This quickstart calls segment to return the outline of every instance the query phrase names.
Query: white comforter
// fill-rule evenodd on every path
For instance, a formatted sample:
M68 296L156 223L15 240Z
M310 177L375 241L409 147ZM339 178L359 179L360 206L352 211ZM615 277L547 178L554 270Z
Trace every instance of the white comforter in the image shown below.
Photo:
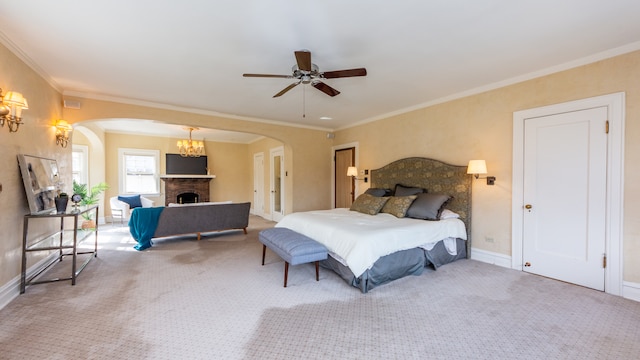
M405 218L397 218L391 214L381 213L374 216L364 214L344 208L294 213L285 216L276 226L288 228L305 235L325 245L330 252L343 260L357 278L376 262L381 257L402 250L419 247L428 247L428 245L449 237L467 239L465 224L460 219L449 219L437 221L430 221Z

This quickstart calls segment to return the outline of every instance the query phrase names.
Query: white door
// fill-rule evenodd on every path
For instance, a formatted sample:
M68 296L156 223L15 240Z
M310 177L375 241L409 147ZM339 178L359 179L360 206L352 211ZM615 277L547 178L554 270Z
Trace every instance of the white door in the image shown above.
M253 168L254 176L253 187L254 185L253 208L253 214L260 216L264 216L264 197L265 191L264 186L264 180L265 176L264 169L264 153L255 153L254 156L254 164Z
M607 107L589 109L527 119L524 123L524 174L523 259L525 271L603 291L605 282L604 260L605 252L606 222L607 136L606 131Z
M284 168L284 151L282 147L278 147L270 150L270 203L271 219L274 221L280 221L284 215L284 177L285 173Z

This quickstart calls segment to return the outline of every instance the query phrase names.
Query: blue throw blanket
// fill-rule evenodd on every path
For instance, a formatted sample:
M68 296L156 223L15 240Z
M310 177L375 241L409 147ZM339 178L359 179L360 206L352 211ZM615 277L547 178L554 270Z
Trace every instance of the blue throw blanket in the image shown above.
M164 208L165 207L156 207L144 208L135 208L132 213L129 222L129 227L132 237L139 243L133 247L139 251L146 249L152 246L151 240L154 234L158 224L159 218Z

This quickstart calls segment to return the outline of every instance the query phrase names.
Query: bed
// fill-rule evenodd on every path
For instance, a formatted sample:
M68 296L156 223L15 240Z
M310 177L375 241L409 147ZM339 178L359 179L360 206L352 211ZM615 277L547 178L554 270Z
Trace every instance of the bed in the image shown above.
M457 260L469 257L471 245L470 231L471 217L471 176L466 173L466 166L450 165L437 160L414 157L395 161L381 168L371 171L371 187L365 195L360 195L352 207L358 210L338 209L312 211L288 214L275 226L289 228L310 237L329 248L329 258L321 263L323 267L333 270L348 283L365 293L378 286L409 275L420 275L426 267L438 267ZM372 215L356 206L362 199L385 202L372 197L386 197L389 203L402 200L410 203L406 217L398 217L388 210ZM438 212L418 219L407 216L415 216L418 202L433 197L447 198ZM414 189L425 189L427 194L408 195ZM385 195L375 192L387 190ZM398 196L388 197L388 192Z

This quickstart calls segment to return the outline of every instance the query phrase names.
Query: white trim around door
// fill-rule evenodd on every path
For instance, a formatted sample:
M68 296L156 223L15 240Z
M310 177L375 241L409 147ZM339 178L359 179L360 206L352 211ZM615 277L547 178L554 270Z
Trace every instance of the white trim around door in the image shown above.
M524 125L525 119L600 107L607 107L609 124L609 139L607 147L607 185L605 246L607 257L607 265L605 269L605 293L621 296L623 291L623 201L624 155L625 97L625 92L616 93L532 109L513 112L513 169L512 204L512 269L523 270L523 235L524 147Z

